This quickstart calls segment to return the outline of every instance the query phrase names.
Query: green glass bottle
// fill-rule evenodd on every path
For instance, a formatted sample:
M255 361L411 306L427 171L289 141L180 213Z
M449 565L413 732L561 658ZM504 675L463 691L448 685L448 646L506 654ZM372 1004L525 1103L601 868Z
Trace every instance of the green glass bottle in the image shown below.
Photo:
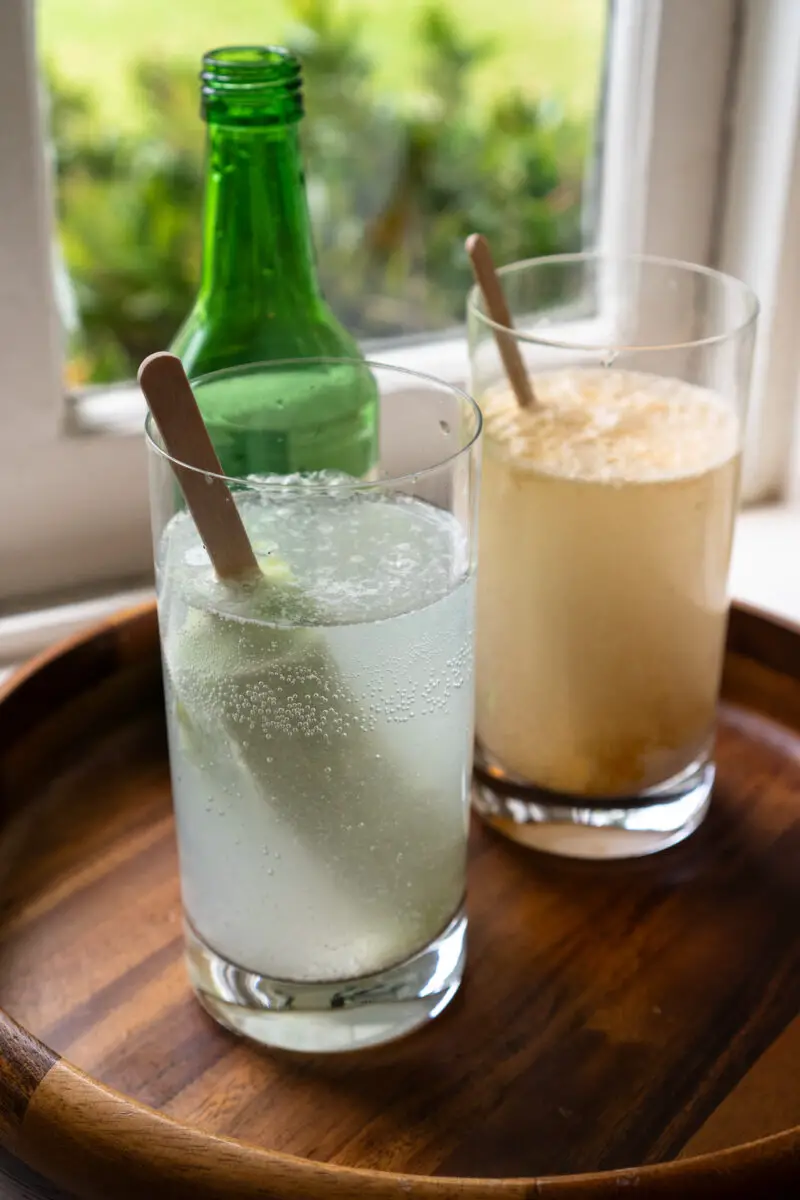
M194 307L173 342L172 351L180 356L191 380L225 368L258 362L322 357L360 359L359 348L325 303L317 282L297 128L303 113L300 64L286 49L268 47L232 47L211 51L203 57L202 109L208 128L203 254L200 289ZM368 475L377 455L377 392L364 368L320 364L316 370L248 372L237 379L206 383L197 397L226 474L278 473L333 468L359 477Z

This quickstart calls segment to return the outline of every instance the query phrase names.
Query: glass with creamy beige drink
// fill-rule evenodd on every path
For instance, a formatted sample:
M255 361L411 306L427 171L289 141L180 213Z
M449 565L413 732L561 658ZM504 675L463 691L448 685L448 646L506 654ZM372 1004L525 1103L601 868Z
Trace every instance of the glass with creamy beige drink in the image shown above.
M703 288L730 286L741 300L743 328L710 344L667 332L660 351L649 328L640 353L629 320L624 352L569 350L518 333L536 402L521 408L475 310L470 313L474 390L485 419L479 567L476 719L479 757L476 803L483 816L516 839L541 849L587 857L617 857L651 852L673 843L697 827L706 810L713 780L713 733L728 610L727 580L739 481L743 403L754 312L745 286L712 273L699 272ZM693 268L657 263L653 270L662 283ZM647 263L638 262L638 287L647 282ZM503 284L512 301L516 266ZM725 308L717 300L711 320L719 323ZM646 321L655 319L651 294ZM536 262L521 266L535 274Z

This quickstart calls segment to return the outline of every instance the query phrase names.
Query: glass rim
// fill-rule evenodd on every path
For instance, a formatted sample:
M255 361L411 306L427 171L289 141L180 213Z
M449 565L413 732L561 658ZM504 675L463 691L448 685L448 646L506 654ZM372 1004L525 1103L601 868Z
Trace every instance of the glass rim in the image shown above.
M497 322L481 310L479 300L482 295L478 284L473 284L467 295L467 315L473 315L485 326L499 333L506 333L519 342L566 351L631 353L700 348L718 344L735 338L754 326L760 311L760 303L754 290L741 279L720 270L677 258L641 253L618 254L601 251L583 251L534 257L513 262L497 268L498 277L512 275L535 266L565 264L595 261L611 264L625 264L677 268L686 273L707 277L726 287L738 289L745 302L747 314L743 319L723 332L699 338L676 342L628 344L605 341L589 343L523 332L514 327Z
M193 389L214 380L239 376L262 369L270 370L281 367L319 364L346 365L387 372L420 382L456 397L474 416L475 426L467 440L456 450L430 466L378 479L363 479L347 477L334 481L304 482L301 488L287 487L285 480L293 476L274 476L262 479L251 476L233 476L208 471L176 458L157 442L154 432L159 428L149 408L143 426L148 449L168 462L173 470L189 471L207 478L220 480L226 484L291 499L324 493L349 494L372 491L418 481L439 472L471 452L482 436L483 416L479 405L463 388L429 374L412 369L368 359L327 356L314 357L256 361L214 371L189 379Z

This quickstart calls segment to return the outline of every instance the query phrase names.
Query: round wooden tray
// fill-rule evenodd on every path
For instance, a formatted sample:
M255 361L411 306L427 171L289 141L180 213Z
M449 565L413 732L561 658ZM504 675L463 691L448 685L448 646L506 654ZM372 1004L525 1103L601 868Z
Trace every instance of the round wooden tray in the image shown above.
M320 1060L267 1053L235 1039L207 1018L192 998L183 968L178 883L162 717L155 613L149 605L63 645L19 672L0 693L0 913L0 1195L37 1197L304 1200L552 1197L556 1200L609 1197L770 1197L800 1195L800 956L800 631L739 608L732 614L719 742L719 782L709 819L689 841L649 860L599 865L547 858L516 848L475 823L471 839L469 966L462 992L443 1018L407 1040L371 1053Z

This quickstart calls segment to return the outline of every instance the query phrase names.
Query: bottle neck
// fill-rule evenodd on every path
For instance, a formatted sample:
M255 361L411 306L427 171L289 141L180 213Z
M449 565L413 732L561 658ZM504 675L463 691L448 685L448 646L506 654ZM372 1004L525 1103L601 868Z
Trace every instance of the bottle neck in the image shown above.
M237 307L245 318L251 310L256 319L291 312L315 302L319 298L296 122L284 125L257 126L208 125L203 252L200 294L208 307Z

